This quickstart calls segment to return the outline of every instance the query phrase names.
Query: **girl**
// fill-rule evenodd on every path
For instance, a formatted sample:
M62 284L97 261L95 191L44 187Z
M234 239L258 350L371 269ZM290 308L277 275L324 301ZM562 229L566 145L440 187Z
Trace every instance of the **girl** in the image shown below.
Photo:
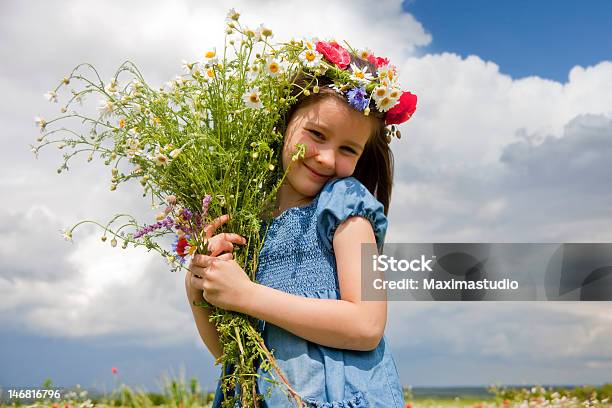
M403 393L395 363L384 335L387 313L386 301L361 301L361 243L373 243L381 250L387 227L387 214L391 194L393 163L385 130L384 113L374 109L368 116L360 111L323 76L319 78L319 92L300 95L287 116L281 162L289 171L277 195L277 210L271 221L260 256L256 283L251 281L232 257L233 244L245 244L246 240L236 234L224 233L213 236L215 230L229 219L228 215L218 218L206 228L210 255L195 255L185 281L189 302L205 300L219 307L250 315L260 320L264 340L290 384L308 407L404 407ZM208 322L208 310L191 305L198 332L216 359L222 351L214 325ZM272 376L260 369L258 383L260 393L272 392L263 405L270 407L295 407L295 401L288 398L283 390L267 381ZM291 157L297 143L306 144L306 154L292 163ZM220 406L223 396L218 386L213 407Z

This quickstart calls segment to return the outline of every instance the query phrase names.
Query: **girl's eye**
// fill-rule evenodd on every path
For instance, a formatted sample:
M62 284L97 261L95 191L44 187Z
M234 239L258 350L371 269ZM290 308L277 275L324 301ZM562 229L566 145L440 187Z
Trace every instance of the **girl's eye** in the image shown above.
M314 135L315 135L316 138L320 139L324 139L323 135L319 132L315 130L307 130Z
M309 129L307 129L307 131L314 135L317 139L324 140L325 138L321 133L315 130ZM352 154L357 154L357 152L352 148L347 146L343 146L342 149Z

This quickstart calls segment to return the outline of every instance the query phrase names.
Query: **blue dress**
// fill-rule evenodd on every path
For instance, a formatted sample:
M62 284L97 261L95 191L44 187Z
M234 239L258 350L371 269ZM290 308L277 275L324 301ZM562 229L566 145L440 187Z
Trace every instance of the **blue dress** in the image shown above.
M259 283L289 293L306 297L326 299L341 299L332 242L335 230L343 221L352 216L363 216L371 222L380 251L388 225L383 206L355 177L329 180L313 201L304 206L289 208L271 221L259 259L259 264L256 278ZM375 350L367 351L346 350L328 347L308 341L272 324L260 321L260 327L267 347L274 350L274 355L279 366L294 389L309 407L324 408L404 407L403 393L395 363L384 335ZM287 397L283 387L270 383L271 375L259 368L258 391L265 395L270 389L271 395L265 399L264 405L271 408L294 407L298 405ZM219 407L223 396L218 384L213 407Z

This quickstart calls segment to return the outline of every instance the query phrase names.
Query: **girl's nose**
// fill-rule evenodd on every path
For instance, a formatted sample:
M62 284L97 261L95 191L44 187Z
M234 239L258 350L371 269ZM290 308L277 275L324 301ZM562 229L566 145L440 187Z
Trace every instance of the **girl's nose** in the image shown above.
M319 149L316 156L316 160L320 165L322 167L326 169L333 170L335 166L335 155L332 149Z

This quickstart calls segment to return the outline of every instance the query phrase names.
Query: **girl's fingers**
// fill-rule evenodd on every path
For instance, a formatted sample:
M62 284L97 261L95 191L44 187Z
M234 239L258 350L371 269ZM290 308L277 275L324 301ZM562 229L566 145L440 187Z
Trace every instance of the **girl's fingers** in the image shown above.
M207 238L211 238L216 230L218 228L222 225L228 221L229 221L230 217L228 214L224 214L214 220L204 228L205 236Z
M220 233L222 234L217 234L225 241L232 242L232 243L244 245L246 244L246 239L238 234L234 233Z
M209 266L211 261L211 256L199 254L195 254L192 259L190 266L190 269L195 268L201 269Z
M208 248L210 252L210 256L214 257L224 252L231 252L233 251L233 247L232 243L226 241L223 241L216 243L213 245L209 245Z
M229 252L233 251L233 247L232 243L243 245L245 245L247 242L245 238L237 234L233 233L221 233L214 236L208 240L208 250L211 256L216 256L223 252Z
M218 256L217 258L221 260L226 260L224 261L232 260L233 258L233 254L231 253L225 253L223 254Z
M192 275L190 280L190 284L193 288L201 290L203 289L203 279L199 277Z

